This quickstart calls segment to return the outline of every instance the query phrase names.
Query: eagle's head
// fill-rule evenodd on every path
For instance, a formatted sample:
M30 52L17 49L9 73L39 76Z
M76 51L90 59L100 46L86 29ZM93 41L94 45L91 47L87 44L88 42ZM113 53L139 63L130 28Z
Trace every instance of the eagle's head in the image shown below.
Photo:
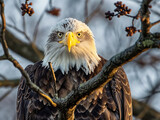
M100 60L100 58L97 53L94 39L93 34L89 28L86 24L82 22L72 18L67 18L57 23L50 34L47 42L45 48L45 56L43 60L43 66L48 66L48 62L51 62L55 71L59 69L60 69L63 74L66 73L68 73L69 70L73 68L76 68L77 72L80 69L85 70L83 71L87 74L89 74L94 71L94 69L98 64Z

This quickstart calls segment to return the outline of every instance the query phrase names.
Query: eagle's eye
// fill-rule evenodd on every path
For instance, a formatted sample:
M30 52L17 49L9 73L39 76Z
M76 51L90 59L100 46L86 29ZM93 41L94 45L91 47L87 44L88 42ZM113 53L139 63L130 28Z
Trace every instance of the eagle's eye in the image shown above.
M79 31L77 34L77 37L81 37L81 33Z
M62 38L63 37L63 33L62 32L58 32L57 34L59 38Z

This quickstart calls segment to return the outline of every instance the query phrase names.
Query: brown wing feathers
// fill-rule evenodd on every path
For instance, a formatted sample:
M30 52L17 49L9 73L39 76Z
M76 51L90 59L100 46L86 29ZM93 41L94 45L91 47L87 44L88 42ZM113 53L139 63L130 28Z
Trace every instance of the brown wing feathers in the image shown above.
M75 112L75 120L119 120L121 117L121 120L132 120L131 113L132 115L132 102L130 92L130 90L127 78L122 68L120 68L114 76L112 80L102 88L96 91L92 94L85 100L81 101L79 105L77 105ZM57 114L57 109L51 108L47 101L45 100L34 92L26 85L25 79L26 78L22 77L19 87L17 101L17 116L18 120L50 120L51 115L56 120ZM56 87L58 94L59 97L64 97L72 90L76 88L82 83L88 80L98 74L102 68L106 61L105 59L101 58L102 59L98 66L97 68L96 66L94 73L87 75L83 72L83 70L76 71L76 69L71 69L69 73L63 75L60 70L55 71L56 79L57 79L56 83ZM50 70L47 68L42 67L42 61L39 62L34 64L27 67L26 70L30 76L31 80L41 88L41 89L52 97L54 96L55 92L53 86L54 88L54 83L52 75Z

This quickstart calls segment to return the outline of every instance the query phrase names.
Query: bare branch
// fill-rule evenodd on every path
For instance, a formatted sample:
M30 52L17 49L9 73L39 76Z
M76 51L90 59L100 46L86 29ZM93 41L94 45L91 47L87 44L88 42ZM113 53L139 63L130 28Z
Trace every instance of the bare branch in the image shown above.
M49 64L49 67L52 73L52 75L54 79L54 86L55 96L57 97L58 96L56 88L56 78L53 67L52 68L52 63L51 62L47 63Z
M146 36L150 31L151 26L150 25L150 16L149 5L152 0L143 0L141 7L140 11L141 10L140 14L141 12L141 27L142 33L141 34L142 36Z
M3 24L1 32L1 37L2 45L4 52L7 58L9 55L7 42L5 40L5 32L6 26L6 22L4 14L4 4L3 0L0 1L1 7L1 12L2 24Z
M9 53L10 52L5 52L5 56L6 55L8 60L12 62L14 65L21 73L26 79L27 84L29 87L40 95L44 97L53 107L56 107L60 109L65 108L67 109L63 110L65 112L65 116L67 113L67 117L72 115L76 106L81 100L89 95L95 90L103 86L109 82L115 73L119 68L121 66L132 60L137 56L143 52L151 48L159 48L160 46L160 33L153 33L155 34L150 33L150 27L149 12L148 8L145 8L146 6L149 7L148 6L151 1L152 0L143 0L142 6L141 8L142 24L142 28L144 31L134 45L130 47L118 54L112 57L104 66L102 70L98 75L86 82L81 84L78 88L73 91L70 92L64 99L54 98L52 99L45 93L36 85L31 81L29 76L26 72L18 62L18 61L13 58ZM2 41L4 49L4 51L9 49L5 47L8 45L3 43L5 43L5 36L4 38L2 37ZM1 8L5 6L2 5L4 4L2 0L1 1ZM5 26L3 21L2 28L5 28L4 26ZM5 29L2 33L2 35L5 33ZM4 15L3 11L1 9L2 14Z
M160 20L157 21L153 23L151 23L151 27L154 27L152 26L156 25L160 23Z
M95 10L88 16L86 17L85 22L87 25L89 21L94 17L96 13L98 13L101 8L102 5L104 0L101 0L99 4Z
M15 52L21 56L33 62L36 62L40 60L42 58L39 58L39 57L35 51L30 44L28 44L17 38L10 32L6 30L6 39L8 46L11 50ZM39 48L38 51L40 51L41 56L43 56L43 50L42 52Z
M4 75L0 74L0 76L3 80L7 80L7 79Z
M28 74L27 73L22 67L17 60L12 57L9 53L8 51L8 47L5 39L5 32L6 24L4 12L4 1L2 0L0 0L1 10L2 26L2 33L1 31L2 37L1 35L3 50L5 51L5 55L6 55L8 60L13 63L13 64L21 73L26 79L27 85L33 90L43 97L54 107L56 107L56 103L53 102L51 98L36 85L32 82Z
M24 18L22 20L22 24L24 33L26 33L26 25L25 16L21 17ZM31 41L30 40L30 42L31 42Z
M28 35L27 36L26 32L19 29L15 26L11 26L13 25L7 23L7 26L14 29L15 30L20 33L24 35L29 42L33 42L32 41Z
M3 79L5 80L0 80L0 87L16 87L19 83L19 79L15 79L11 80Z
M155 10L151 9L152 12L157 15L160 16L160 12Z
M37 42L36 41L38 30L39 25L43 17L45 12L43 12L37 22L34 30L33 37L33 43Z
M156 111L144 103L139 101L137 101L133 99L132 101L133 103L133 114L136 116L142 111L145 109L147 109L145 111L145 115L140 119L143 120L160 120L160 113Z
M43 58L43 54L41 54L41 52L37 47L34 42L31 42L31 45L33 49L39 58L42 59Z
M5 94L0 97L0 101L1 101L5 98L12 92L13 88L12 88L5 93Z
M6 55L2 55L4 56L0 56L0 60L6 60L7 59Z
M88 4L89 0L85 0L85 3L84 14L85 21L88 21Z

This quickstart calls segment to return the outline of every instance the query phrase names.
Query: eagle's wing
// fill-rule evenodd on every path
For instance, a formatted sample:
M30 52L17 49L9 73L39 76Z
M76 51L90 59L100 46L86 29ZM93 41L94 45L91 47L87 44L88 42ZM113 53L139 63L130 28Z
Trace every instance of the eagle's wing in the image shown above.
M101 88L98 90L97 90L85 100L80 103L77 107L75 111L75 115L78 120L121 120L132 120L132 101L130 89L127 77L122 67L121 66L117 72L116 72L111 81L102 88ZM101 64L102 65L97 68L100 69L101 69L104 64L104 59L102 59ZM101 70L97 70L94 74L96 74Z
M32 98L31 97L32 93L31 94L31 90L30 92L27 85L26 87L26 82L24 77L22 77L19 84L17 96L17 120L26 120L25 117L26 119L27 110L27 106L29 102L30 101L26 99ZM31 74L30 68L31 70L32 65L28 65L30 66L27 66L25 70L26 70L28 74Z
M132 120L132 102L130 90L128 80L123 69L119 67L119 69L110 82L103 87L98 90L97 90L87 97L87 99L82 101L79 105L77 105L75 112L75 120ZM57 109L53 109L46 101L34 92L26 85L26 81L24 77L22 77L20 83L18 90L17 105L17 119L20 120L50 120L49 116L52 116L56 120L57 114ZM57 79L57 87L59 95L63 97L76 87L78 85L83 82L88 80L93 77L100 72L102 68L106 61L102 59L102 60L99 65L95 70L93 74L88 75L84 75L84 71L77 71L73 69L72 69L70 73L64 75L60 72L59 71L55 72ZM52 97L53 97L54 93L54 83L52 75L50 71L41 65L42 61L32 65L30 65L25 69L29 75L32 81L36 84L44 91Z
M112 87L112 93L115 98L114 98L116 101L118 106L120 117L123 120L132 120L132 100L130 88L128 80L126 75L123 69L124 68L119 68L119 69L115 75L113 79L111 87Z
M50 105L48 104L46 100L41 97L36 93L29 88L26 83L26 79L22 76L18 89L17 100L17 120L49 120L49 115L50 117L52 113L52 117L56 114L57 110L50 110L52 109ZM41 66L42 61L38 62L33 65L30 65L26 67L26 71L29 75L31 80L37 85L45 92L52 97L53 97L54 93L53 88L54 85L53 78L51 75L51 72L47 69Z

